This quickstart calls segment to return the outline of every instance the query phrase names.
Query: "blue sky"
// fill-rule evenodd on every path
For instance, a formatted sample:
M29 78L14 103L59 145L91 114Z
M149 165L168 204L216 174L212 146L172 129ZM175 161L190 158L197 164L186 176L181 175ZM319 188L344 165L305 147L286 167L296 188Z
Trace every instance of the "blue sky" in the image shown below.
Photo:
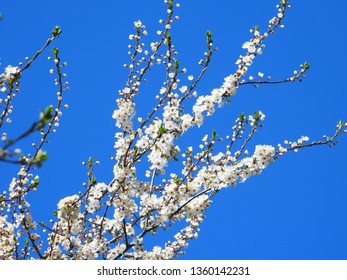
M64 98L70 109L65 111L56 135L51 136L47 149L50 158L38 172L41 182L38 192L30 198L36 220L47 220L61 198L78 192L86 178L86 169L80 164L91 156L102 163L96 169L96 177L101 181L109 182L112 178L112 161L115 127L111 115L116 105L117 91L125 86L127 71L121 66L130 61L127 52L128 36L133 30L133 21L140 19L146 25L150 38L157 39L158 19L166 16L165 7L161 0L154 1L52 1L48 0L18 1L2 0L0 7L5 19L0 23L0 55L2 66L14 65L35 53L50 35L52 28L59 24L64 32L54 44L60 49L61 57L69 63L66 70L71 89ZM316 147L287 155L268 167L260 176L256 176L234 188L226 189L219 194L208 211L198 239L191 243L183 259L347 259L347 174L346 170L347 138L343 135L336 147ZM277 79L286 78L306 60L312 66L304 82L260 87L242 87L229 105L225 107L205 122L206 128L194 131L193 139L199 139L213 128L221 135L227 134L239 113L251 114L256 110L262 110L267 116L264 127L254 138L249 149L256 144L277 144L287 140L296 140L304 134L317 141L325 134L333 134L336 123L341 119L347 121L347 90L345 64L347 60L346 40L345 1L339 0L334 2L310 1L294 1L284 21L285 27L267 40L263 55L257 59L249 73L255 75L260 71ZM214 42L220 49L214 54L211 66L197 91L203 95L221 84L224 77L236 70L235 61L242 52L241 45L250 38L249 29L257 25L264 31L269 19L276 14L276 0L254 1L203 0L199 1L180 1L181 6L177 12L180 17L172 32L174 43L179 53L180 64L193 74L199 70L197 63L202 56L205 44L205 33L208 28L213 32ZM22 81L22 90L14 104L13 122L7 131L14 133L29 126L37 118L39 111L55 100L55 90L46 52L25 74ZM16 169L0 162L1 189L6 187ZM142 110L150 96L156 95L163 81L154 75L152 88L147 88L145 97L139 100ZM166 241L158 235L158 244Z

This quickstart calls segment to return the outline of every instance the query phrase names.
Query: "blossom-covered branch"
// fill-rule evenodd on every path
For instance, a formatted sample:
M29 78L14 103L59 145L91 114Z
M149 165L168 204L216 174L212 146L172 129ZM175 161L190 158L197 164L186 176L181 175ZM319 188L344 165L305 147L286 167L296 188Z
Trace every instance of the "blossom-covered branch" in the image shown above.
M288 152L320 145L334 146L337 142L337 137L346 132L346 124L340 120L332 137L325 136L322 140L310 142L308 136L276 145L256 145L250 148L250 143L262 126L266 115L260 110L248 116L241 112L229 135L220 135L214 130L202 138L199 147L183 146L180 140L189 129L203 126L205 117L211 117L221 106L230 106L229 102L244 85L259 86L263 84L272 84L301 81L309 67L307 61L300 66L300 71L294 71L293 76L275 81L259 72L257 81L254 77L245 78L255 59L264 52L266 38L283 27L283 20L290 6L287 0L280 1L276 14L270 21L265 33L261 33L258 26L251 30L251 39L241 45L245 52L236 59L236 69L209 92L198 93L197 88L212 61L215 50L211 31L206 32L207 49L199 63L201 70L196 78L182 66L170 32L179 18L176 13L180 5L172 0L166 0L166 17L159 20L162 28L156 32L157 38L147 44L145 39L150 33L139 19L134 22L134 33L129 36L131 42L129 49L130 63L124 65L129 72L124 88L119 93L113 115L117 129L115 136L113 178L108 184L96 178L94 168L99 162L90 158L84 164L87 168L87 180L82 191L61 199L58 203L54 218L47 223L34 221L30 213L30 206L25 197L27 193L36 189L38 184L38 177L33 177L33 165L38 165L43 146L61 114L62 94L67 87L64 83L58 49L53 48L55 69L50 72L57 74L56 83L59 89L57 106L44 112L39 121L13 141L4 145L3 150L7 150L27 135L37 130L41 131L41 140L33 145L36 151L30 156L22 156L20 172L12 180L9 190L0 196L0 259L26 259L31 258L54 259L173 259L184 253L190 240L197 238L206 209L211 206L213 197L222 189L242 183L252 176L259 174L272 163ZM157 89L156 102L145 116L136 116L136 97L141 97L143 85L155 67L164 73L163 83ZM22 68L7 67L2 75L3 92L12 93L14 87L18 87L22 72L29 67L42 52L45 46ZM163 246L148 247L144 239L175 230ZM9 114L10 102L6 100L2 120ZM38 235L38 228L44 229L45 236ZM54 38L61 33L57 28ZM176 161L175 168L169 169ZM188 100L193 104L187 107Z

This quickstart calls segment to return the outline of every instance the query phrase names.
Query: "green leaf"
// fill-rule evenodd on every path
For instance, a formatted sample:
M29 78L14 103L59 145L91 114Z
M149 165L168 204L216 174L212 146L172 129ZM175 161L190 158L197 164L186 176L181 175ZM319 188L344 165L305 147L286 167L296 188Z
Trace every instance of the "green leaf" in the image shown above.
M166 40L165 44L169 46L171 45L171 35L168 31L165 36Z
M179 66L179 62L176 58L175 63L175 71L178 72Z
M89 169L92 168L93 162L93 158L91 157L89 157L88 162L88 167Z
M62 33L62 31L60 27L61 26L56 25L58 26L55 26L52 32L52 35L54 38L58 36Z
M29 190L31 188L36 188L39 184L39 178L35 178L31 183L29 186Z
M40 150L39 150L37 155L35 159L34 158L34 162L39 168L42 167L43 161L46 161L48 159L48 155L47 152Z
M255 111L254 114L254 118L257 120L259 120L260 116L259 111Z
M51 119L53 116L53 106L50 105L49 107L48 105L44 111L40 113L40 121L39 121L37 129L39 129L43 128L45 124L49 123Z
M180 180L178 176L176 174L173 179L175 183L178 183L176 184L180 183Z
M212 43L213 42L212 39L212 32L209 30L207 30L206 33L207 39L207 43Z
M342 129L344 124L342 120L340 120L337 125L336 135L339 135Z
M133 147L134 155L137 155L139 148L136 146Z
M310 67L310 66L308 62L304 62L303 68L306 72Z
M26 162L26 158L24 154L22 154L20 160L19 158L19 162L22 164L25 164Z
M216 136L216 130L212 130L212 134L211 141L214 141Z
M160 137L167 132L167 130L163 125L158 129L158 133L157 131L159 137Z
M55 60L57 57L58 59L59 49L55 47L54 47L53 46L52 51L54 55Z

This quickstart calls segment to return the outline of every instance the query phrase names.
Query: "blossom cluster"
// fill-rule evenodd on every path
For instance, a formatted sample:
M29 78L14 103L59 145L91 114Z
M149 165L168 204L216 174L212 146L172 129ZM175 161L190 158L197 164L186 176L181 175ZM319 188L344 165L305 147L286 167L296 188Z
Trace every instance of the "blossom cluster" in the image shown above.
M252 176L259 174L270 164L288 152L318 145L334 145L338 136L346 130L347 123L339 122L333 137L325 137L320 141L308 142L310 138L303 136L295 141L286 141L276 146L260 144L248 149L250 141L262 126L266 115L259 110L248 116L243 113L236 119L230 135L217 137L216 130L203 137L198 148L192 146L184 147L179 141L181 137L194 127L201 127L206 117L212 117L217 109L229 103L242 85L291 82L302 79L309 67L307 62L303 64L299 72L295 71L293 76L279 81L273 81L259 71L257 82L252 76L245 78L256 57L262 54L266 38L275 33L276 28L283 28L282 21L289 6L288 0L282 0L277 7L277 15L270 20L266 32L261 33L258 26L251 30L251 39L241 45L245 53L236 60L236 70L222 80L221 84L208 93L201 94L195 89L207 70L215 50L211 31L206 32L207 44L203 59L199 60L200 72L195 78L181 66L170 32L179 17L174 13L180 5L171 0L166 0L166 20L158 20L163 27L156 32L158 38L147 44L145 38L149 33L140 19L134 22L134 34L129 34L129 49L130 63L123 66L129 71L128 78L116 101L116 108L113 113L117 130L115 134L113 178L109 183L98 181L94 175L94 166L100 164L91 158L85 164L88 169L88 182L84 184L85 190L61 199L58 203L54 218L47 223L36 222L31 215L30 206L26 199L26 194L37 189L39 178L33 174L33 166L41 164L47 158L42 148L53 127L58 127L62 104L62 94L69 86L61 81L65 76L60 70L66 63L61 64L57 48L53 49L54 57L50 57L56 68L49 71L57 76L55 83L59 88L56 107L49 106L28 133L40 131L41 140L33 145L35 149L34 155L22 155L18 162L22 165L17 175L12 180L8 190L0 194L0 259L27 259L36 257L42 259L173 259L184 253L191 240L197 238L207 208L211 206L214 197L222 189L242 183ZM155 67L162 67L166 77L156 96L156 103L145 117L136 117L136 106L135 97L141 94L142 86L146 81L147 74ZM0 76L2 92L8 95L1 121L11 112L10 101L20 75L35 60L37 56L20 67L8 66ZM145 240L150 234L154 236L180 227L163 246L147 247ZM0 148L0 159L9 160L9 155L19 154L10 150L15 142ZM46 42L46 46L62 32L57 26L52 33L52 38ZM179 166L178 171L168 169L175 160ZM25 245L19 245L24 236L28 237ZM184 106L188 99L192 100L192 107ZM220 149L216 146L224 142L228 143ZM38 234L38 229L42 229L45 234ZM6 142L5 133L2 140Z

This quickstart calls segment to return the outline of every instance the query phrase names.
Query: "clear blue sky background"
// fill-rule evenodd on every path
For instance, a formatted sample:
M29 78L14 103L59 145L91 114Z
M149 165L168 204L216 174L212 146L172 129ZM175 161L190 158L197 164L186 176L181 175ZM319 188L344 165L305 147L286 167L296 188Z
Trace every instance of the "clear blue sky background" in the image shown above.
M165 6L161 0L154 1L56 1L46 0L18 1L2 0L0 6L4 19L0 24L1 43L0 52L2 66L15 65L27 56L31 56L41 47L55 25L60 25L64 32L54 44L60 49L61 57L70 64L66 69L71 89L64 97L70 108L64 112L58 132L50 138L51 142L47 147L50 158L38 172L41 182L38 192L30 198L36 220L48 220L59 199L78 192L86 178L86 169L80 164L91 156L102 163L96 170L96 177L101 181L109 182L112 178L112 161L115 128L112 116L118 89L123 88L127 74L122 65L129 62L127 52L128 36L133 30L133 21L139 19L147 26L149 37L157 40L158 19L166 16ZM286 155L264 171L262 175L254 177L237 187L223 190L206 213L207 218L201 228L200 237L191 243L183 259L347 259L347 174L346 169L347 137L343 136L336 147L317 147ZM345 19L346 1L338 0L333 2L315 1L292 1L292 7L284 21L286 28L267 39L265 53L257 59L250 72L253 76L260 71L277 79L286 78L305 61L309 61L311 69L303 83L267 86L257 89L243 86L231 103L206 121L206 129L194 131L197 140L213 128L221 135L228 133L236 117L242 112L249 114L260 108L267 116L265 126L251 142L250 151L255 144L281 144L285 139L294 140L304 135L319 140L325 134L332 134L338 119L347 120L347 89L345 65L347 61L347 25ZM205 78L198 89L199 93L204 94L221 85L223 78L235 70L235 61L242 51L241 44L250 38L249 29L258 24L264 31L270 18L276 14L276 0L254 1L203 0L199 1L182 1L178 12L180 19L172 31L174 43L179 53L180 62L193 74L198 72L197 62L202 56L205 44L205 30L212 29L215 44L219 49ZM37 118L39 111L55 100L55 89L46 52L23 78L22 90L14 104L13 123L9 133L27 127ZM6 188L15 171L14 167L0 164L1 189ZM152 77L156 84L144 92L141 107L145 106L149 96L156 95L163 80ZM158 236L158 244L166 240Z

